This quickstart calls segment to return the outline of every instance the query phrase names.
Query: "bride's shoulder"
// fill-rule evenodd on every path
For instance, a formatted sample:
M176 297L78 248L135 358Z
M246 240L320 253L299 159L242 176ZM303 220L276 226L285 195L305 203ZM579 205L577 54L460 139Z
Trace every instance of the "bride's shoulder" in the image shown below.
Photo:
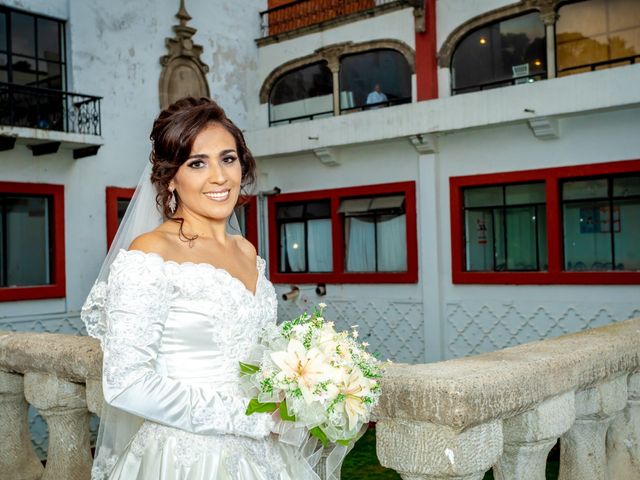
M160 229L157 229L143 234L135 238L130 245L128 249L130 251L140 251L146 253L156 254L161 257L165 257L166 253L170 249L171 243L166 232Z
M245 255L250 258L255 259L257 255L256 249L252 243L241 235L233 235L232 237L236 242L236 243L239 248L243 253Z

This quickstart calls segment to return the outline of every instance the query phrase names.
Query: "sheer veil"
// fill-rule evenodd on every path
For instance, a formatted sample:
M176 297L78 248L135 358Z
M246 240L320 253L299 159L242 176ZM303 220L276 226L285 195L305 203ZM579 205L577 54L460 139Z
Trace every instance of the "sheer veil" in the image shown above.
M137 236L153 230L164 222L163 214L159 210L156 203L156 190L150 180L152 163L148 161L114 239L101 267L97 278L81 310L81 318L89 335L103 342L107 331L107 321L104 310L107 291L107 282L111 265L121 249L126 249ZM111 406L104 401L100 413L100 423L96 447L96 453L92 470L92 480L106 479L118 458L142 424L143 419ZM227 223L227 232L234 234L242 233L234 212Z

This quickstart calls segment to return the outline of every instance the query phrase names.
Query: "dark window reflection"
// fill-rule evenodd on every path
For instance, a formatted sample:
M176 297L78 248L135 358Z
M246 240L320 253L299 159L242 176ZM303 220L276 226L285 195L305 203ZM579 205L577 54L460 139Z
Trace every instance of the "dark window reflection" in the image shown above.
M270 124L287 123L298 120L305 120L324 115L333 115L333 93L332 74L325 62L315 63L285 74L276 81L270 95Z
M0 200L0 286L5 287L18 286L45 285L51 283L51 231L52 198L47 196L37 196L2 194Z
M340 106L341 110L372 108L411 101L411 70L404 56L395 50L376 50L342 57L340 69Z
M538 13L535 12L485 26L469 34L458 45L452 58L452 71L453 93L461 93L528 82L546 78L546 49L545 28Z
M34 128L62 130L64 121L64 102L62 91L66 90L64 47L64 22L40 16L16 11L0 5L0 82L29 88L11 88L0 85L0 123Z
M633 63L635 58L640 54L640 2L636 0L589 0L563 6L558 10L559 18L556 24L557 68L560 76Z

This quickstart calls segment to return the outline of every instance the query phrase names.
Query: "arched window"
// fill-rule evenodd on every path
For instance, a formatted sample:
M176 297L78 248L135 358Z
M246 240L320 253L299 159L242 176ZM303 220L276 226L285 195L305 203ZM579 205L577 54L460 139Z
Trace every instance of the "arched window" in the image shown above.
M345 56L341 58L340 73L340 111L358 110L411 102L411 69L405 57L397 51L389 49L380 49Z
M277 80L271 90L269 102L270 116L270 125L282 123L291 123L298 120L307 120L323 116L333 116L333 89L332 74L325 62L317 62L286 73Z
M452 93L456 94L529 82L546 78L546 46L545 27L537 11L487 25L472 32L462 39L457 46L452 58Z
M589 0L562 6L558 11L559 18L556 24L556 40L558 76L562 76L632 63L635 63L640 56L640 2L636 0Z

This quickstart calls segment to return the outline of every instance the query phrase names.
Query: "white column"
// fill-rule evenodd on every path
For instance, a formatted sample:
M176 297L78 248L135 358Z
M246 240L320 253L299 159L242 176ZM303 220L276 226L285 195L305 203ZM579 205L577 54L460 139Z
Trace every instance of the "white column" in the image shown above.
M89 414L87 407L85 389L83 385L59 379L53 375L34 373L25 373L25 398L36 408L46 421L49 429L49 447L46 468L41 480L85 480L90 478L90 474L92 462L89 440Z
M419 281L421 281L424 324L425 352L425 362L431 362L443 360L445 355L443 341L443 318L441 306L440 283L441 272L444 267L441 263L439 236L441 230L439 215L441 211L439 203L437 137L431 134L421 134L408 138L418 153L418 177L416 206L418 225L418 235Z
M545 25L546 35L547 78L551 79L556 77L556 53L555 30L555 24L558 18L556 11L549 11L551 12L542 13L541 18Z
M377 454L381 464L398 472L404 480L482 480L486 472L495 464L502 452L503 441L501 420L496 420L475 426L463 431L456 431L450 427L433 423L391 418L381 418L376 425Z
M576 398L576 420L573 426L561 439L561 451L559 480L603 480L608 478L607 469L607 461L605 444L607 431L613 420L625 407L627 403L627 379L624 375L577 393Z
M562 395L548 399L532 410L503 421L504 447L504 453L494 468L495 480L545 480L545 473L548 453L555 444L558 438L572 426L575 420L575 392L569 392Z
M0 477L15 480L39 480L43 472L43 467L33 451L28 426L28 405L24 397L24 384L22 375L0 372Z

